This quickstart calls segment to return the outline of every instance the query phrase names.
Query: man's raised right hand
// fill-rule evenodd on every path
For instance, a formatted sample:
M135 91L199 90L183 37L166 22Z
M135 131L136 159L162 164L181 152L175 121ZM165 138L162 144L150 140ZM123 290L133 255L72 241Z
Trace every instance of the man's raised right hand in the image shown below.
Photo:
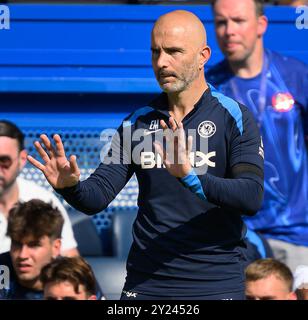
M75 155L70 156L69 160L67 159L62 141L59 135L55 134L53 138L55 143L55 149L52 145L47 135L43 134L40 136L41 140L41 143L38 141L33 142L35 147L42 159L43 163L40 162L29 155L27 158L30 163L43 172L47 180L53 188L59 189L67 187L71 187L77 184L79 180L80 176L80 171L78 167ZM46 152L42 146L43 145L47 151Z

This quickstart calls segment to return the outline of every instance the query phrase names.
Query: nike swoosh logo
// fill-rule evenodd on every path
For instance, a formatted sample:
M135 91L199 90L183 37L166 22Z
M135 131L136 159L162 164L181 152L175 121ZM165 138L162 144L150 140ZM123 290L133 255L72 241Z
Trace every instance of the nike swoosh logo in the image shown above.
M147 130L144 130L144 136L146 136L154 133L160 131L162 131L162 129L158 129L158 130L151 131Z

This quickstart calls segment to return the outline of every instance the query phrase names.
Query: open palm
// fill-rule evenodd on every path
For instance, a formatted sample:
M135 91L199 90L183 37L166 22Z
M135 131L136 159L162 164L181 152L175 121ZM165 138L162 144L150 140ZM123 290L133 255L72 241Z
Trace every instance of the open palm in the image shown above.
M167 148L165 150L160 143L154 141L154 146L157 153L159 153L163 161L166 168L171 175L181 178L185 176L190 172L191 168L189 157L192 147L192 137L188 137L187 143L185 133L182 122L176 123L172 116L169 119L169 123L170 129L167 125L164 120L161 120L160 123L164 131L164 136L166 140L167 144Z
M39 141L35 141L34 145L42 159L43 163L35 159L29 155L27 158L31 164L37 168L42 171L50 185L55 188L62 188L74 186L78 183L80 176L80 171L77 164L76 156L72 155L69 160L67 159L62 141L59 135L57 133L53 138L55 143L55 147L52 146L51 142L48 137L44 134L40 136L41 140L41 144ZM46 148L46 152L42 146L42 145Z

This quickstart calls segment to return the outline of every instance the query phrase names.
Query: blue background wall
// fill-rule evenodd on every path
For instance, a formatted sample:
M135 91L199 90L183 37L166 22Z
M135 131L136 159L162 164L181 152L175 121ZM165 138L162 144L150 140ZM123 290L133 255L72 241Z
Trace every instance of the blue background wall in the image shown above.
M0 73L1 115L15 119L21 125L26 124L21 119L26 111L32 117L27 120L34 125L37 118L41 121L40 112L48 113L47 122L63 116L67 113L78 122L81 113L85 113L100 122L98 113L107 113L102 123L107 126L110 112L115 116L111 123L116 125L125 114L145 103L159 91L151 68L150 49L150 32L154 22L161 14L179 8L187 9L197 14L206 25L208 33L208 40L213 52L208 65L214 64L222 58L215 39L212 13L210 7L193 5L189 6L135 5L10 5L11 17L11 30L0 30ZM295 22L298 15L293 7L266 7L266 13L270 21L270 25L265 37L266 46L285 54L295 56L308 63L308 29L296 30ZM91 126L91 121L83 123Z
M101 92L142 93L157 92L159 89L153 77L150 62L150 32L154 22L161 14L178 8L182 8L192 11L200 17L207 27L209 43L213 50L213 54L209 64L215 63L222 58L214 36L213 17L209 6L186 6L98 5L11 5L11 30L1 30L0 37L0 92ZM308 62L308 29L298 30L295 26L295 21L298 15L293 7L267 7L266 13L270 21L270 25L265 37L266 46L286 54L294 55Z

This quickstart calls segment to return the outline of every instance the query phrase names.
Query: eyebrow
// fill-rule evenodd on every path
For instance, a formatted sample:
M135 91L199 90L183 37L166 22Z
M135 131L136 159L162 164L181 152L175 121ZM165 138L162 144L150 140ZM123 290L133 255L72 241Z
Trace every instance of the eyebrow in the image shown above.
M76 297L66 296L65 297L61 297L61 300L77 300ZM52 296L48 296L44 299L49 300L58 300L57 297Z
M26 244L31 245L38 245L42 244L42 241L40 240L34 240L30 241Z
M264 296L259 298L262 300L272 300L276 297L272 296Z
M183 48L179 47L168 47L166 48L164 49L166 50L182 51L181 52L185 51Z
M264 300L272 300L276 297L272 296L266 296L256 297L252 295L246 295L246 299L249 300L257 300L255 299Z
M215 17L214 20L216 20L220 19L225 20L229 18L232 19L237 19L239 18L244 19L245 17L244 18L241 12L238 13L231 15L233 16L227 17L222 15L218 15L218 13Z
M185 51L184 49L180 47L173 46L171 47L165 47L162 49L169 51L167 50L172 51L181 51L181 52ZM157 47L151 47L152 52L154 50L159 50L159 48Z

